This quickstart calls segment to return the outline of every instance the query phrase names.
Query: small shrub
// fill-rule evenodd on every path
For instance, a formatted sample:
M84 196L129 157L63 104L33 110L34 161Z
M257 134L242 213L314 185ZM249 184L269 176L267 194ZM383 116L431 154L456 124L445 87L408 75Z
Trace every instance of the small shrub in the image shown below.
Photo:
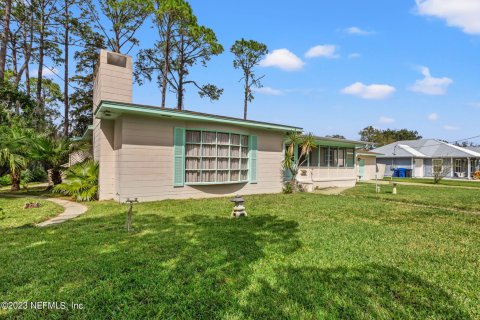
M0 186L6 186L11 185L11 178L9 174L7 174L0 177Z
M283 187L282 192L285 194L289 194L293 193L294 189L293 184L290 182L286 182Z
M96 200L98 197L98 183L99 167L98 163L92 160L87 160L70 167L65 173L65 178L63 183L56 185L53 189L53 191L66 195L75 197L76 201L87 201Z
M48 175L46 171L43 168L39 167L32 167L22 172L21 177L22 182L26 183L37 182L44 182L48 181Z

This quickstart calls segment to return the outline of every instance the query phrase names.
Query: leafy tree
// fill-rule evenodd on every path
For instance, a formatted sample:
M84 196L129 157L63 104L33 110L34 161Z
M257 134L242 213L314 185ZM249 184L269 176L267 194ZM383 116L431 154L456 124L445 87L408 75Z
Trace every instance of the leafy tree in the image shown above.
M105 21L101 21L96 9L91 3L90 0L86 0L90 8L97 32L101 33L107 40L108 47L114 52L121 53L128 53L139 42L135 35L139 28L140 28L151 11L151 7L150 1L136 0L103 0L99 1L100 9L104 16L110 23L110 28L105 27ZM125 45L131 45L128 49L124 50Z
M11 191L16 191L20 190L21 172L27 168L29 162L28 151L30 135L30 132L26 130L16 126L9 127L5 126L0 126L0 167L8 168L11 178Z
M56 137L43 134L33 138L31 146L30 155L31 159L42 163L46 171L50 170L51 174L51 179L54 185L62 183L61 170L61 166L68 161L68 157L71 151L71 145L68 139L63 137Z
M33 127L37 120L33 113L36 105L35 101L31 99L31 97L20 88L14 85L7 77L2 87L0 87L0 123L7 126L19 125L25 127Z
M232 46L230 50L235 55L233 65L235 69L241 69L243 73L243 77L239 80L244 80L244 119L247 119L247 114L248 102L252 102L254 98L252 88L259 88L263 86L260 81L264 76L257 77L253 69L268 52L267 46L265 44L252 40L246 40L242 38L241 40L237 40Z
M66 177L62 183L54 187L53 191L66 195L75 197L77 201L89 201L98 199L98 185L99 167L98 163L92 160L88 160L86 161L75 165L69 168L65 173Z
M35 128L39 131L52 131L57 128L55 122L60 116L59 108L61 108L61 104L63 100L63 95L59 84L48 78L43 78L41 82L42 82L42 86L41 99L43 107L41 108L36 108L34 113L36 117L34 122ZM38 82L39 82L37 78L32 77L30 80L30 84L32 88L38 88Z
M325 137L340 139L346 139L345 136L338 134L334 134L332 135L328 135Z
M211 84L202 85L193 80L188 78L190 68L198 64L205 66L212 56L218 55L223 52L223 48L219 43L213 30L204 26L198 25L197 20L188 4L181 0L170 0L161 4L155 12L155 20L159 33L160 40L155 43L154 48L140 50L137 60L135 76L138 83L142 84L144 79L151 81L154 71L158 74L157 81L162 90L162 108L165 104L166 88L169 87L177 95L177 108L182 110L184 103L185 86L190 85L197 87L200 97L208 97L212 100L217 100L224 91Z
M105 47L105 40L102 35L87 27L80 29L80 35L83 40L84 45L83 49L75 52L74 57L76 61L75 76L71 77L71 82L75 84L77 88L70 96L72 126L71 135L81 136L92 122L93 98L93 85L95 68L98 61L98 50Z
M375 128L370 125L359 132L361 142L362 141L371 142L377 147L389 144L394 142L406 140L417 140L422 138L417 131L405 129L397 130L390 129L380 130Z

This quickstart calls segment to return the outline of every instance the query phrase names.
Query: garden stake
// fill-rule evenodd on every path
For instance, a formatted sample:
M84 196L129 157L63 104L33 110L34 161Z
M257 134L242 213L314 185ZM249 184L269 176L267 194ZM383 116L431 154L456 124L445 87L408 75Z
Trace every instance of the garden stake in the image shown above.
M130 232L131 230L131 224L133 209L133 204L134 202L138 202L138 199L136 198L133 199L127 198L126 203L129 203L129 209L127 215L127 224L126 222L127 227L127 231Z

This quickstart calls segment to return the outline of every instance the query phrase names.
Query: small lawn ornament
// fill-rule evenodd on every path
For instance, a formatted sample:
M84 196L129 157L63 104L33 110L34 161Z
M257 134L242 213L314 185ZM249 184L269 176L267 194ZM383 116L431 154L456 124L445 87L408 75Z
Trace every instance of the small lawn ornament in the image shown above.
M245 200L240 195L236 195L235 197L231 199L231 202L235 202L233 203L235 204L232 212L232 217L238 218L241 217L247 216L244 205Z
M40 207L40 203L36 202L27 202L26 204L25 202L24 209L38 208Z
M129 209L127 215L127 220L126 225L128 233L129 232L133 229L131 227L133 208L133 203L138 202L138 199L136 198L132 199L128 198L127 199L125 202L129 204Z
M396 195L397 193L397 183L394 182L393 185L392 194Z

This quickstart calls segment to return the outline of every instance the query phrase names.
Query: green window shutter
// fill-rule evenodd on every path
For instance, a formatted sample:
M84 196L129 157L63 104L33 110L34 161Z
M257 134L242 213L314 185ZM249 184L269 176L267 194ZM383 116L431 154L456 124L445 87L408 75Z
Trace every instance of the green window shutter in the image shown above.
M258 152L257 136L251 135L249 141L249 147L250 155L249 159L250 163L249 169L249 179L250 183L257 183L257 150Z
M179 127L175 127L174 130L174 186L184 186L185 166L185 128Z

